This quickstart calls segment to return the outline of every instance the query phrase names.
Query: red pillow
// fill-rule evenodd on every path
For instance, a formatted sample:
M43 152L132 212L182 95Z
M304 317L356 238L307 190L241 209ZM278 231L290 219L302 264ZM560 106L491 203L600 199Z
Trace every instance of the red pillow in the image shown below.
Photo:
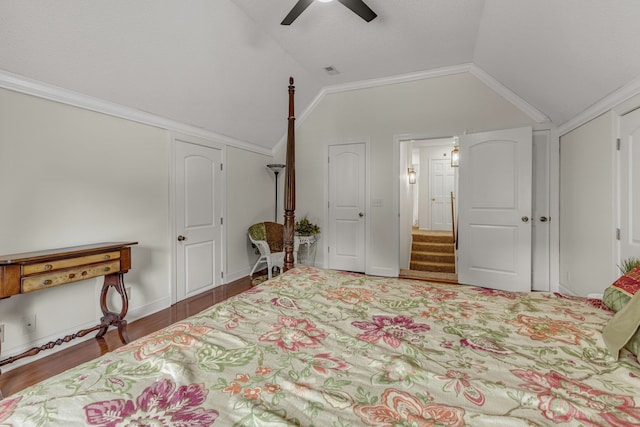
M630 300L632 296L640 290L640 267L636 267L616 280L610 287L605 290L603 297L604 303L613 311L618 312Z

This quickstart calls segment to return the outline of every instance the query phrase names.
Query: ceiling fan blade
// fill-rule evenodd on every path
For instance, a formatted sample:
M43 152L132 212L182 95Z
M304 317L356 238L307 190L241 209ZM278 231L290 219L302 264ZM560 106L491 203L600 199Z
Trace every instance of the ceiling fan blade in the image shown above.
M313 0L299 0L284 19L281 23L281 25L290 25L307 7L311 4Z
M358 15L367 22L369 22L378 16L372 9L371 9L361 0L337 0Z

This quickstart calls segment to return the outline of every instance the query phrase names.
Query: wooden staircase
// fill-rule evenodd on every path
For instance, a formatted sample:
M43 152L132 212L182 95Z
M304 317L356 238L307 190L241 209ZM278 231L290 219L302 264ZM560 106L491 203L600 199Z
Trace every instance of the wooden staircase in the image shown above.
M422 231L413 229L412 238L412 247L410 265L410 270L449 273L455 273L455 253L453 236L451 231Z

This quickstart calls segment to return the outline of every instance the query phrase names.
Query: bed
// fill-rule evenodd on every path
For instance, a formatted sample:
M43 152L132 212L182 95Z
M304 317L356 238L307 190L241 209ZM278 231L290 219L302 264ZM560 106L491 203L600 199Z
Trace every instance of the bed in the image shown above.
M615 362L606 349L600 332L613 313L582 298L573 298L551 293L511 293L482 288L379 277L299 266L194 316L0 401L0 423L16 426L84 425L269 426L445 425L449 426L544 425L563 423L578 425L640 425L640 364L626 349Z
M211 426L446 426L603 425L629 426L640 424L640 365L634 354L618 345L614 352L602 332L617 316L600 302L550 293L513 293L483 288L379 277L293 265L293 223L295 204L295 173L293 149L293 92L291 80L285 199L285 272L229 300L0 401L0 425L23 426Z

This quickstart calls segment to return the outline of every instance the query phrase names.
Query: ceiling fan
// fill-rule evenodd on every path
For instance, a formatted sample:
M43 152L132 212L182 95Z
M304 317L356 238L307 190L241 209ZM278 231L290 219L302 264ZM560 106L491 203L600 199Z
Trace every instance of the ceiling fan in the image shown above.
M351 10L367 22L369 22L378 16L373 10L372 10L361 0L337 0ZM281 23L281 25L290 25L314 0L298 0L298 1L284 19ZM325 2L332 0L319 0Z

